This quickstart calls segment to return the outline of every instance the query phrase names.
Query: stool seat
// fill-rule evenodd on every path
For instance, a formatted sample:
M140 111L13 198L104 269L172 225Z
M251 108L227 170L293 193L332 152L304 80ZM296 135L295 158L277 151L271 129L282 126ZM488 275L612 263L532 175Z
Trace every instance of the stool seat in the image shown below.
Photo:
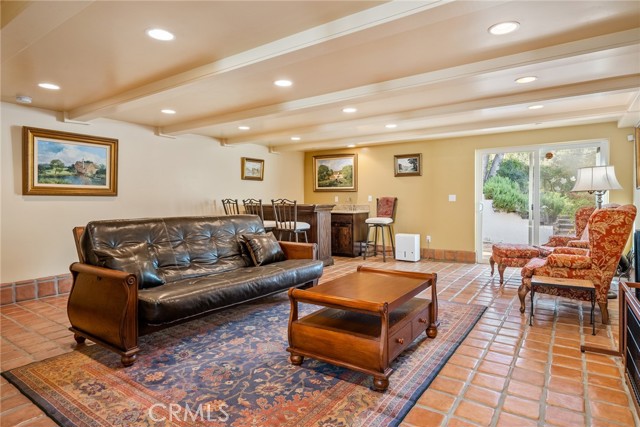
M267 229L272 229L276 228L276 222L272 220L264 220L263 223L264 228Z
M380 217L373 217L365 220L366 225L367 224L374 224L385 225L393 223L393 219L392 218Z

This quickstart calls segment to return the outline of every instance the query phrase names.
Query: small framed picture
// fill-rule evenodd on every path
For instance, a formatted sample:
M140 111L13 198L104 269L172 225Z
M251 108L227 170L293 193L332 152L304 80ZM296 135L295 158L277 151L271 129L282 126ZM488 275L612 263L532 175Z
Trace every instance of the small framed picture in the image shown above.
M394 176L398 177L401 176L422 176L422 153L416 154L394 155Z
M242 157L241 168L241 180L257 180L262 181L264 176L264 160L251 158Z
M118 140L114 139L29 127L24 126L23 131L23 195L58 195L88 196L117 196L117 156Z

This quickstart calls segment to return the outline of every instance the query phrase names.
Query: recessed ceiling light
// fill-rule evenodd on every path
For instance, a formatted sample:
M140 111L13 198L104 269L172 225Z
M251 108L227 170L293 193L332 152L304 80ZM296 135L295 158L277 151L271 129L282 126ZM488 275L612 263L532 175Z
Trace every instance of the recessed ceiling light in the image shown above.
M60 88L61 87L57 85L52 83L45 82L37 84L39 87L50 90L59 90Z
M154 29L150 29L146 30L146 34L150 37L157 40L164 41L170 41L174 39L175 37L173 34L168 31L162 29L156 28L152 28Z
M537 104L539 105L532 105L527 108L533 110L540 109L544 108L544 105L543 105Z
M508 21L507 22L503 22L492 25L488 30L491 34L496 35L502 35L510 33L518 29L520 25L517 21Z
M517 82L515 83L523 84L530 83L537 80L537 77L535 76L525 76L527 77L522 77L515 80Z
M250 130L250 127L245 125L241 125L243 126L238 126L238 129L241 130Z
M293 141L300 141L301 139L301 137L297 136L292 136L290 139Z
M353 113L357 112L357 109L353 107L346 107L341 110L345 113Z
M20 103L21 104L31 104L32 102L32 98L28 96L24 95L20 95L16 96L16 102Z
M397 127L397 124L387 124L386 123L385 128L392 129Z
M176 111L171 109L162 109L161 112L165 114L172 115L172 114L176 114Z
M273 83L277 86L282 87L289 87L293 85L292 81L283 79L281 80L277 80Z
M346 146L349 148L353 148L357 146L355 144L351 144Z

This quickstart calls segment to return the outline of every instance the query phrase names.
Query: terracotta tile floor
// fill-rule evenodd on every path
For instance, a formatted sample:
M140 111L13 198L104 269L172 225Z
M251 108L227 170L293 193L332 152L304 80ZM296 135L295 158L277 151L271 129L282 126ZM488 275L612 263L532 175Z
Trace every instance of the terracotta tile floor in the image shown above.
M384 268L436 272L439 299L483 305L489 308L402 423L403 427L430 426L640 426L628 389L623 379L620 359L593 353L580 353L580 344L594 344L617 349L618 317L617 300L610 302L611 326L603 326L596 310L597 335L593 338L589 321L589 304L540 294L536 301L534 326L529 327L527 316L520 314L517 290L520 283L519 269L509 267L505 274L505 285L499 286L497 276L491 278L488 265L422 261L417 263L399 262L382 262L381 257L366 260L366 264ZM66 297L60 296L0 307L1 347L1 371L73 350L75 342L67 328ZM0 426L55 426L53 422L5 380L1 378ZM336 258L336 265L327 268L322 280L326 281L354 270L357 265L363 264L362 259Z

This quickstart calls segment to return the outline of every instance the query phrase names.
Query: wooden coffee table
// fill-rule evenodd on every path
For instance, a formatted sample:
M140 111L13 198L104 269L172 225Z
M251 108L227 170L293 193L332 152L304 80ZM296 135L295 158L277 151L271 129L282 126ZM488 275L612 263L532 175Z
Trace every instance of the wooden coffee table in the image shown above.
M290 289L288 293L291 305L288 332L290 360L293 365L301 365L306 356L372 375L374 390L383 391L387 389L392 371L390 363L424 331L429 338L435 338L437 334L437 307L436 274L383 270L359 266L356 272L306 290ZM307 303L325 307L298 320L298 303ZM416 297L419 293L431 287L431 300Z

